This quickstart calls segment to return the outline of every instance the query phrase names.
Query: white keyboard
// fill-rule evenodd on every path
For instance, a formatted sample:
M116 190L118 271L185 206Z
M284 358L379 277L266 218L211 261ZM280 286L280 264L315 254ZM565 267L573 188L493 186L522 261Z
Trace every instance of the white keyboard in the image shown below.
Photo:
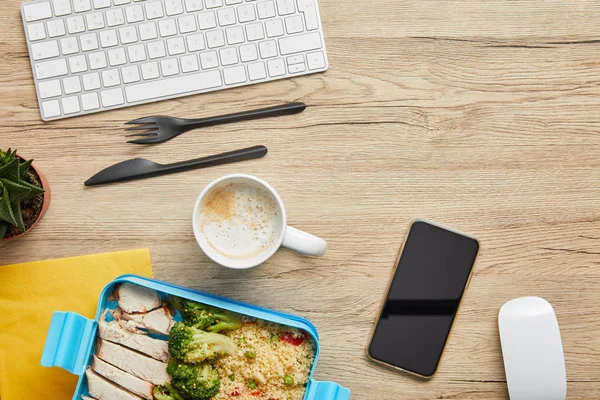
M328 68L328 64L317 0L41 0L21 4L21 11L42 119L47 121L156 101L324 71Z

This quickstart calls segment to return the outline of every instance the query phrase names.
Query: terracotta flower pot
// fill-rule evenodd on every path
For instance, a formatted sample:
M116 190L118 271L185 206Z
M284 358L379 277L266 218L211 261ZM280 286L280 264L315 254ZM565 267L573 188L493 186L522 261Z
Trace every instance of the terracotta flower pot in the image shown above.
M31 227L24 232L13 236L3 238L2 241L8 241L16 239L24 235L33 229L39 222L46 212L49 206L51 198L51 194L49 182L43 173L33 164L31 166L39 178L41 183L44 190L44 196L42 208L36 220ZM23 158L17 155L19 157L23 160Z

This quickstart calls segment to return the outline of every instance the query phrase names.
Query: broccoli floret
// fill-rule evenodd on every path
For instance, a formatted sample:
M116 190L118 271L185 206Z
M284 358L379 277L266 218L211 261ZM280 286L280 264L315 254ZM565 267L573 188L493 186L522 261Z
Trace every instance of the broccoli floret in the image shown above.
M184 323L178 322L172 328L170 332L168 344L170 354L178 361L190 363L197 363L214 360L221 356L229 355L235 350L236 346L233 339L221 334L209 332L205 332L196 328L185 325Z
M167 367L167 371L172 378L172 386L179 391L186 400L207 400L214 396L218 393L220 386L220 378L217 371L208 363L196 364L193 365L171 361Z
M166 383L159 386L154 386L153 393L156 400L184 400L184 398L172 387L170 383Z
M185 324L200 329L216 333L222 330L231 330L240 328L242 324L240 315L235 313L195 302L190 300L178 298L172 298L171 302L175 308L179 311Z

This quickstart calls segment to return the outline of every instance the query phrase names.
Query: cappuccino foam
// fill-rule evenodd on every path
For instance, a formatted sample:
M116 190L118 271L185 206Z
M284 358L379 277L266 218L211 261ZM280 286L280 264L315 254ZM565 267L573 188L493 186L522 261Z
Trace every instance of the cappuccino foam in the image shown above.
M226 183L212 189L203 200L199 212L199 227L206 244L222 256L234 260L247 260L255 258L268 251L277 242L282 230L282 224L281 211L275 198L270 192L261 186L252 182L243 181Z

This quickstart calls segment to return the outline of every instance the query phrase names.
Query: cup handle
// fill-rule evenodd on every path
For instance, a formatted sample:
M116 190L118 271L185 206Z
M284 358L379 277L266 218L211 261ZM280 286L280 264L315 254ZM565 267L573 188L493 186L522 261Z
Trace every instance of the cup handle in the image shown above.
M327 247L327 243L325 240L290 226L287 226L282 244L285 247L306 255L317 257L322 256L325 252Z

